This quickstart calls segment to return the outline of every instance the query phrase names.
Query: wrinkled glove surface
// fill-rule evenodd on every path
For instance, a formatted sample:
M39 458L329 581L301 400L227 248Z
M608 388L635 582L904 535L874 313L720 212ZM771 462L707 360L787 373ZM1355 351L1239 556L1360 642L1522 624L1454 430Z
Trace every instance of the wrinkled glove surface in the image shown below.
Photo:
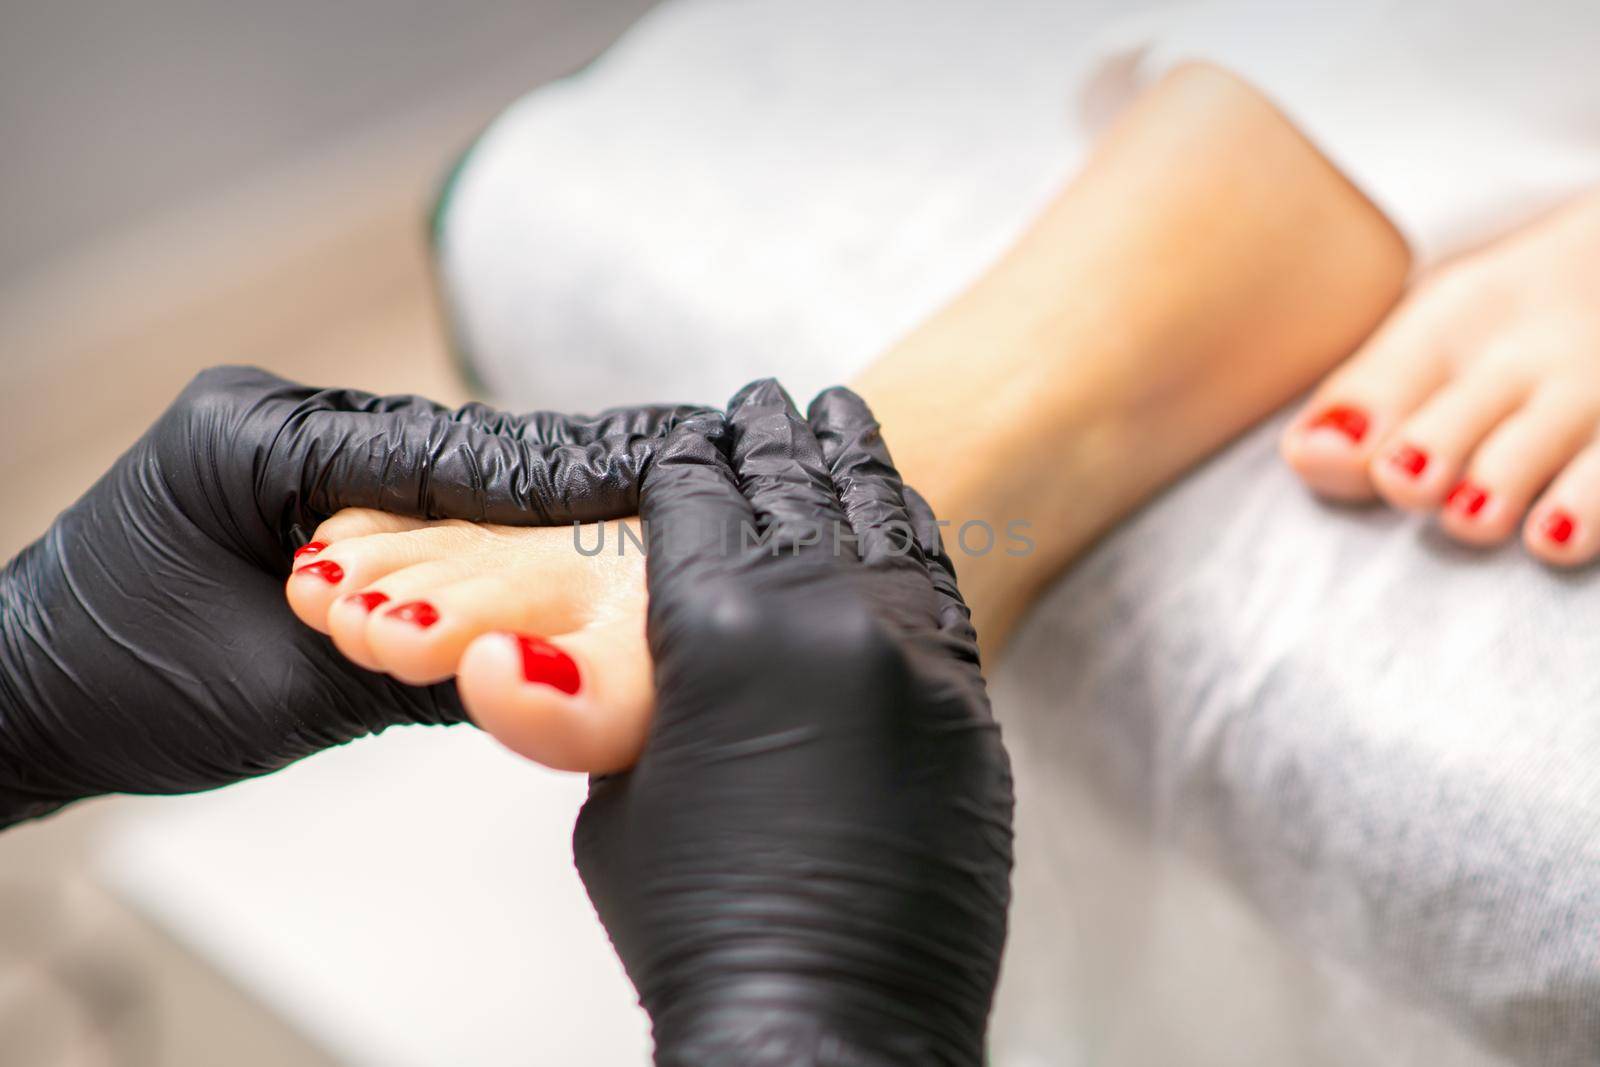
M251 368L220 368L202 373L134 446L38 540L0 572L0 827L53 810L73 800L109 792L178 793L207 789L275 770L314 752L401 723L455 723L464 718L452 684L416 689L348 664L325 637L296 622L282 594L293 552L322 520L343 507L369 507L412 516L530 525L621 517L636 512L640 472L668 429L693 408L622 409L592 417L509 415L475 404L453 411L419 398L306 388Z
M674 1067L979 1064L1005 936L1012 854L1012 779L980 671L974 633L926 503L902 486L865 403L844 389L822 394L802 419L777 384L762 381L737 395L725 418L690 419L671 432L646 476L641 514L648 534L649 631L659 702L648 747L633 771L595 779L574 835L579 872L653 1022L657 1063Z

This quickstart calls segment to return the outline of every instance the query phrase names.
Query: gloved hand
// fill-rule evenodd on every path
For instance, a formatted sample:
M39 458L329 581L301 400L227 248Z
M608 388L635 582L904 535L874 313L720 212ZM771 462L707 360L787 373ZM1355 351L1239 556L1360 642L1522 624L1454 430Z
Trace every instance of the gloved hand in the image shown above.
M981 678L973 630L926 503L901 485L865 403L844 389L822 394L804 421L774 382L749 386L730 404L725 427L693 419L672 431L646 475L641 516L648 530L649 639L656 666L658 705L649 744L631 773L595 779L574 833L578 870L653 1023L657 1064L684 1067L979 1065L1005 935L1012 850L1011 774Z
M455 723L464 718L452 684L415 689L350 665L323 636L297 623L282 595L293 551L321 521L343 506L364 506L415 516L529 525L620 517L636 511L638 474L667 429L690 408L625 409L588 419L549 414L511 416L474 404L452 412L422 399L305 388L250 368L220 368L201 374L138 442L38 540L0 572L0 827L102 792L177 793L206 789L275 770L309 754L398 723Z

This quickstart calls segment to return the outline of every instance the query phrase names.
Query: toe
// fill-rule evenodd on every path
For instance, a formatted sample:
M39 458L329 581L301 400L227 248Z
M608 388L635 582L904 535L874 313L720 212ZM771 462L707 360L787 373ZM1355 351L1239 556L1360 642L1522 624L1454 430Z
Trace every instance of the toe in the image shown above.
M341 653L356 664L369 670L384 671L384 665L368 645L367 636L369 619L372 614L392 602L390 596L381 590L371 589L338 596L326 611L326 630Z
M401 532L383 532L339 539L323 531L342 517L343 512L318 530L319 536L301 550L285 588L290 606L303 622L324 633L329 632L329 610L340 597L365 589L392 573L422 563L454 557L466 557L489 541L492 535L469 523L446 522Z
M1545 562L1562 567L1574 567L1588 563L1600 555L1600 442L1590 442L1564 469L1530 513L1524 528L1524 542L1531 553Z
M336 542L375 534L411 531L426 525L424 520L406 518L368 509L344 509L321 524L308 542L293 552L292 567L297 568L316 561Z
M628 768L636 760L645 743L653 701L648 648L638 619L608 623L547 640L529 635L498 633L481 635L468 646L460 662L457 682L464 705L475 722L506 746L528 758L557 769L603 774Z
M1373 485L1388 502L1398 507L1419 510L1435 510L1456 494L1451 506L1465 518L1476 518L1488 501L1479 501L1470 484L1458 490L1474 452L1503 420L1519 408L1527 395L1525 382L1495 365L1472 368L1436 392L1386 440L1369 467Z
M1401 312L1341 368L1329 377L1287 429L1281 445L1284 458L1308 486L1325 497L1349 500L1371 499L1374 490L1368 473L1375 454L1397 426L1447 379L1448 366L1435 339L1432 326L1419 315Z
M347 508L337 513L320 525L313 536L313 542L329 543L383 533L409 532L430 525L428 520L402 516L367 508Z
M353 600L348 611L352 624L362 625L360 637L351 641L350 658L364 653L376 667L411 685L432 684L452 677L468 644L482 634L495 631L548 634L575 631L590 622L598 605L582 570L575 574L540 561L521 562L490 552L467 562L475 573L446 582L437 580L439 564L400 572L388 581L379 582L365 594L384 597L372 611L362 611L364 604ZM642 589L642 577L634 588Z
M327 620L329 608L345 588L347 572L337 559L325 558L332 549L314 541L301 550L306 554L299 559L286 585L287 599L293 611L302 622L324 633L328 632Z
M1285 434L1282 447L1285 459L1306 483L1319 494L1336 499L1358 500L1370 497L1371 491L1363 470L1370 457L1370 439L1374 433L1370 402L1358 401L1346 395L1339 398L1313 401Z
M1464 478L1451 490L1439 520L1449 534L1473 544L1495 544L1512 537L1536 495L1574 458L1594 432L1594 414L1586 404L1556 388L1542 389L1489 433L1472 455Z

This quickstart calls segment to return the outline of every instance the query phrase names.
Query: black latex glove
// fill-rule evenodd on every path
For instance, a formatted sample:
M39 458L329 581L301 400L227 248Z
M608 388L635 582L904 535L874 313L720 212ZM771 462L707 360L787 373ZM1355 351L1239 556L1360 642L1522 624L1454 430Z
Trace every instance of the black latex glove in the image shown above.
M980 672L974 634L925 502L901 484L864 402L844 389L822 394L803 421L775 382L749 386L730 404L726 425L693 420L672 431L646 476L641 515L648 527L649 634L659 701L649 744L631 773L595 779L575 832L575 857L589 893L653 1021L657 1063L674 1067L978 1065L1005 935L1012 850L1011 775ZM765 533L763 545L741 546L741 523Z
M551 414L511 416L474 404L453 412L422 399L305 388L251 368L221 368L201 374L102 479L0 573L0 826L51 811L72 800L108 792L175 793L207 789L274 770L317 751L399 723L455 723L464 719L453 684L416 689L349 664L325 638L295 620L282 588L294 550L331 513L351 505L410 515L529 525L627 516L636 510L638 474L666 431L689 408L634 409L584 419Z

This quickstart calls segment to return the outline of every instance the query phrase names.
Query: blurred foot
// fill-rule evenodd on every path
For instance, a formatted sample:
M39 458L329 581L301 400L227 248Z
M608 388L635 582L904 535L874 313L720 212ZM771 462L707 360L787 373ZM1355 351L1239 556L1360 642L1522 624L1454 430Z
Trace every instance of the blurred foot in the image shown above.
M1289 463L1315 491L1333 498L1359 500L1380 497L1396 507L1437 512L1442 529L1463 542L1486 546L1507 540L1521 527L1526 547L1540 559L1563 567L1587 563L1600 553L1600 257L1600 194L1592 194L1476 253L1440 268L1425 279L1355 356L1327 379L1286 433L1282 448Z
M645 639L644 555L636 540L617 545L625 527L638 534L634 521L580 527L517 528L456 522L429 523L353 508L328 519L298 556L286 587L289 604L304 622L332 637L336 646L355 663L414 685L432 684L455 677L466 711L486 731L521 755L558 769L599 773L630 767L644 745L653 699L651 664ZM587 556L594 548L603 535L605 551Z

